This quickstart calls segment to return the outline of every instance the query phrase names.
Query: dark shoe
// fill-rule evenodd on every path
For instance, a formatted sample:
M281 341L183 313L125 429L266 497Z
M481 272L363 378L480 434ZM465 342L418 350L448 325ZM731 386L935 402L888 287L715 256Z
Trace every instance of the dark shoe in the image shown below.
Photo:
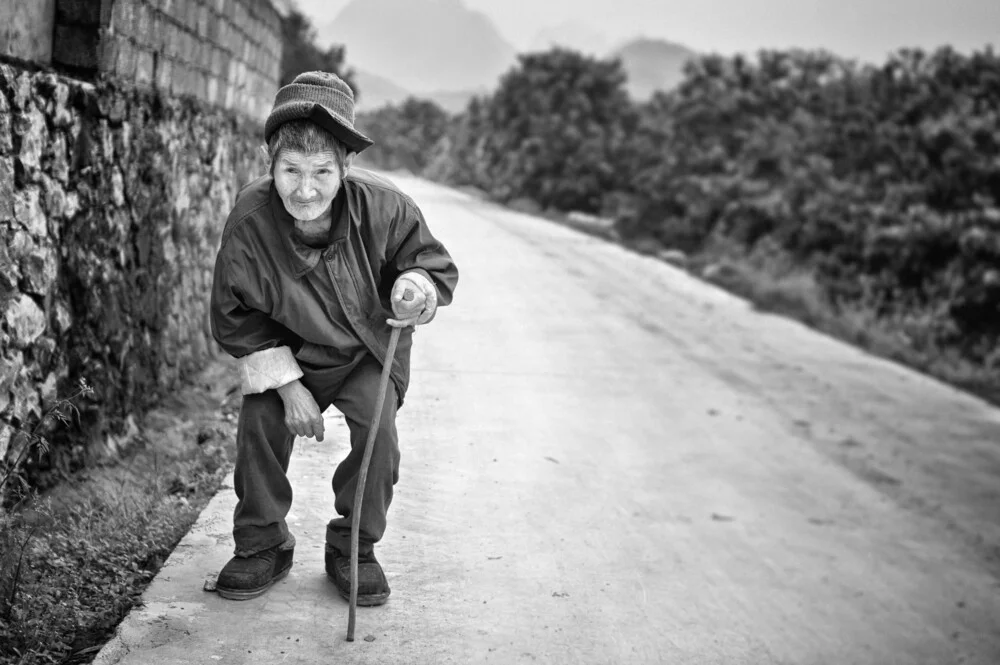
M292 565L294 548L284 548L280 544L247 557L233 557L220 572L216 584L216 591L223 598L234 600L244 600L258 597L287 575Z
M390 595L390 588L382 568L372 552L368 553L359 553L358 568L358 590L357 605L362 606L376 606L384 604ZM335 547L327 544L325 554L325 567L327 575L335 584L341 596L346 599L350 599L351 586L350 575L350 553L345 554Z

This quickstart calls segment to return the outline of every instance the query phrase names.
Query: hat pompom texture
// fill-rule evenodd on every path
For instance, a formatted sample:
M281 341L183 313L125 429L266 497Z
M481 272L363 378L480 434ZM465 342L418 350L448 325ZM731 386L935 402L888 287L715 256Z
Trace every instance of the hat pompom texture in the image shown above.
M265 123L264 132L265 143L269 141L280 125L291 120L304 119L314 122L338 138L353 152L358 153L375 143L354 128L355 104L353 91L348 84L335 74L319 71L301 73L289 84L279 89L271 111Z

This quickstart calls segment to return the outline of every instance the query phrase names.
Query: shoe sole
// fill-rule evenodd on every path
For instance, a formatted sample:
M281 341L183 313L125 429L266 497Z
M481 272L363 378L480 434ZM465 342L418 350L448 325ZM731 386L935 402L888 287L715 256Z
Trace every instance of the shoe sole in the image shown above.
M381 594L371 594L363 595L359 594L357 600L357 605L363 607L379 606L386 603L392 591ZM349 602L350 600L350 592L342 590L334 577L328 573L327 577L335 586L340 596Z
M262 595L275 584L285 578L291 570L291 564L288 567L281 571L266 584L260 587L252 589L233 589L217 586L216 591L220 597L230 600L235 600L239 601L252 599Z

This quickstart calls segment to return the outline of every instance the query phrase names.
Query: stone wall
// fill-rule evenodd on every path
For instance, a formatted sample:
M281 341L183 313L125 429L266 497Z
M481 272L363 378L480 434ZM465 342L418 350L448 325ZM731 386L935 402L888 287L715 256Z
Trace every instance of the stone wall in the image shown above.
M0 0L0 54L23 61L50 66L84 79L109 77L174 96L191 96L212 105L242 113L263 122L278 87L282 43L280 15L269 0Z
M255 149L260 143L260 125L190 99L181 100L111 82L91 84L0 63L0 422L29 424L57 398L71 392L79 378L87 378L97 393L83 409L83 441L78 434L55 449L50 463L66 470L114 448L133 420L217 353L209 331L207 313L212 266L225 220L239 188L263 170ZM0 460L12 458L11 428L0 424Z

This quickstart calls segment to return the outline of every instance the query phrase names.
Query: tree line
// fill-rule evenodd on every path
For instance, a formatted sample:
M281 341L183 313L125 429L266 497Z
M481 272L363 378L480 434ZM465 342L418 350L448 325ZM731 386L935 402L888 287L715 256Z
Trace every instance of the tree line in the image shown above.
M642 104L630 101L621 64L562 49L523 55L491 94L474 99L454 118L430 102L414 99L361 116L358 123L380 144L367 158L380 168L403 168L451 185L476 187L500 202L528 198L545 210L586 212L611 218L621 238L695 254L719 249L810 274L830 310L860 309L891 325L905 343L926 353L956 353L987 369L1000 371L1000 59L990 48L966 55L946 46L931 52L903 48L880 65L863 65L823 51L761 51L753 57L709 55L689 61L681 85Z

